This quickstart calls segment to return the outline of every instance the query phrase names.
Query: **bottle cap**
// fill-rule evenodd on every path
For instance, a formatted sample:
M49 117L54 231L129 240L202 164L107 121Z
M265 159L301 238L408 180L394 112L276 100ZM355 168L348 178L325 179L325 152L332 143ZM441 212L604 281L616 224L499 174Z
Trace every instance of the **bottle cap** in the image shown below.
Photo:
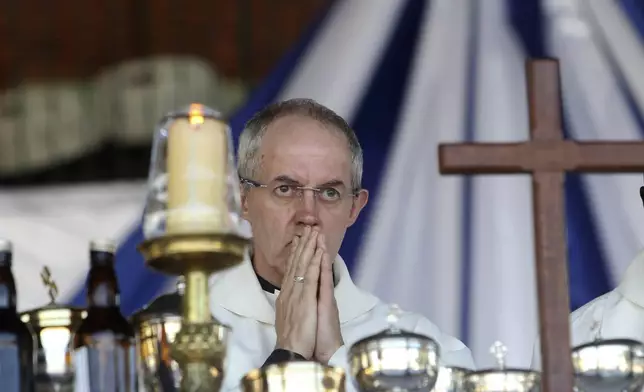
M2 238L0 238L0 252L12 252L13 250L12 243L10 240Z
M90 242L90 251L104 252L115 253L116 251L116 244L112 240L106 239L95 239Z

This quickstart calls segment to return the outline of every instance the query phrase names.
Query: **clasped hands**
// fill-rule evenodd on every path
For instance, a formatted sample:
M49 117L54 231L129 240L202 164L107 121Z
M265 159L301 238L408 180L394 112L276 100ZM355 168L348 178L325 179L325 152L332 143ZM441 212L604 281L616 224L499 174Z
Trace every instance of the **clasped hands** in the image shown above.
M277 338L276 347L297 353L310 360L314 360L327 364L332 355L344 344L341 334L338 309L334 294L334 283L331 260L326 250L324 235L319 233L317 229L307 226L301 237L296 236L291 245L291 252L287 262L286 271L276 303L276 330Z

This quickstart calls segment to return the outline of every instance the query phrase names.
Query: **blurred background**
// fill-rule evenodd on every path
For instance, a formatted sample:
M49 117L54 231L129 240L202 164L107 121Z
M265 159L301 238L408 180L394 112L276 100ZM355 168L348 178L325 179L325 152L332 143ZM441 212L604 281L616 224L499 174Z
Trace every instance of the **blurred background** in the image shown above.
M140 228L153 128L164 113L196 101L221 110L230 121L235 141L248 117L271 101L294 97L311 97L337 111L352 124L366 154L363 186L371 191L370 203L356 225L349 230L341 251L357 284L386 300L421 313L470 346L480 367L494 363L488 349L497 338L508 346L508 364L528 367L537 326L531 184L528 176L441 177L437 169L437 145L442 142L527 140L528 127L524 64L527 57L555 57L560 60L566 137L582 140L641 140L644 133L644 0L181 0L85 2L73 0L65 3L5 0L0 3L0 236L13 240L20 311L45 304L48 298L38 273L47 264L61 291L60 301L83 305L89 239L106 236L119 242L117 269L121 286L123 311L128 315L171 286L172 280L147 270L135 246L143 239ZM644 224L638 191L643 175L568 175L566 182L571 310L614 288L644 242Z

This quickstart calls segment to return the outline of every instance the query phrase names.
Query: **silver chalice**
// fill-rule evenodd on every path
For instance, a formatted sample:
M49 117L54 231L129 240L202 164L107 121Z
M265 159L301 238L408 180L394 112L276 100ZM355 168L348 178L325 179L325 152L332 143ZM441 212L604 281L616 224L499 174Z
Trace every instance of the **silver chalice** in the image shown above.
M618 392L629 391L640 391L644 385L644 345L639 341L628 339L611 339L607 340L598 340L575 347L572 351L573 368L575 373L575 386L577 390L585 392L595 392L614 391Z
M401 312L397 306L393 305L387 318L390 327L381 332L358 341L349 349L349 358L352 378L359 390L364 392L387 391L430 391L434 386L438 374L439 347L436 341L426 336L403 330L397 326Z
M505 364L506 347L501 342L495 342L491 349L492 354L496 357L497 363L497 368L483 370L470 373L467 377L466 382L466 390L470 392L536 392L540 390L540 374L534 370L526 369L508 368Z

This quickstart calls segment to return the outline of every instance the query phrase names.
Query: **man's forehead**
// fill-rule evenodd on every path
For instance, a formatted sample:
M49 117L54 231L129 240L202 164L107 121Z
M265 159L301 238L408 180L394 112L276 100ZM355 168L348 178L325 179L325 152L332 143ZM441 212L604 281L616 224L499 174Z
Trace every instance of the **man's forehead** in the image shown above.
M350 180L351 172L351 167L349 159L328 154L322 153L318 154L314 151L308 150L300 152L295 148L278 150L273 153L264 155L262 166L263 177L267 180L273 180L279 177L287 177L303 184L307 183L320 184L332 181L339 180L348 185Z
M328 129L322 124L312 119L289 118L283 122L277 123L280 119L276 120L274 129L268 128L260 149L260 155L263 177L269 176L272 178L281 175L288 176L299 181L328 181L339 179L345 182L350 178L351 168L351 157L346 140L340 132Z

